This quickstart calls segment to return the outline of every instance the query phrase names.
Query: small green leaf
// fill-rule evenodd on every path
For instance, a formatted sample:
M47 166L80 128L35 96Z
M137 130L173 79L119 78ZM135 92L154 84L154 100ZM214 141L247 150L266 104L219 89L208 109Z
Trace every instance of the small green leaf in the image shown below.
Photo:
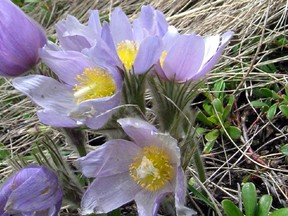
M0 161L5 160L10 154L10 153L1 142L0 145Z
M264 103L265 102L256 101L252 101L251 104L253 107L269 107L268 104Z
M288 117L288 105L280 105L279 108L281 111L286 117L287 119Z
M225 88L225 82L222 80L220 80L214 84L214 86L213 90L215 91L214 95L216 98L220 98L223 94L223 92Z
M280 150L281 150L281 151L284 155L288 156L288 144L286 144L282 146Z
M197 117L197 120L201 121L203 123L208 126L212 126L213 125L211 121L209 121L206 115L200 110L198 113L196 119Z
M270 120L272 120L274 117L276 113L277 107L279 105L276 104L274 104L268 109L267 114L267 118Z
M287 216L288 214L288 208L282 208L280 209L279 209L271 213L269 216Z
M216 125L221 125L219 122L219 120L217 116L215 115L211 115L213 116L208 117L208 121L209 121Z
M281 96L284 101L285 104L285 102L288 103L288 96L285 94L284 94Z
M260 199L258 203L258 209L257 216L268 216L269 212L272 202L272 197L270 195L264 194L266 195L263 195Z
M215 129L211 131L205 135L205 139L209 142L214 141L218 138L219 134L219 130L217 129Z
M288 95L288 83L284 85L286 86L284 87L285 89L285 94Z
M198 134L203 135L205 134L207 130L206 129L201 127L197 127L196 130Z
M226 129L229 135L232 139L239 139L241 135L241 131L238 127L234 126L231 126Z
M221 202L221 203L225 213L228 216L243 216L243 214L240 210L232 201L226 199Z
M221 100L219 98L215 98L212 102L212 103L214 107L217 112L221 113L222 116L223 110L223 106Z
M194 188L190 182L189 180L188 185L188 190L190 191L197 197L205 203L205 204L213 209L214 209L214 206L213 205L204 195Z
M256 189L254 184L250 182L246 183L245 183L242 188L242 198L245 211L246 216L254 216L256 215L257 205L257 196Z
M211 116L212 114L213 116L213 108L210 104L206 103L204 103L203 106L203 108L207 114Z
M271 90L267 88L261 88L259 92L261 95L261 96L265 97L269 98L267 97L272 97L272 90Z
M202 152L204 154L209 154L211 151L214 145L216 140L212 140L214 141L207 141L209 142L205 143L204 148Z

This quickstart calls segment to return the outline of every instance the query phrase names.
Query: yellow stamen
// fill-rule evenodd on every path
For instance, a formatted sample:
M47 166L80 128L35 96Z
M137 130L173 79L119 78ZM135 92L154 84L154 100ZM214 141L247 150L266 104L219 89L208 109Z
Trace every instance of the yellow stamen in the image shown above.
M73 89L74 91L74 96L77 100L78 104L79 103L86 100L100 98L109 96L113 95L116 91L116 85L112 77L108 72L103 70L103 69L96 67L92 67L94 68L86 68L84 71L81 75L77 75L76 79L79 83L75 85Z
M161 55L160 60L159 59L161 67L163 68L163 64L165 59L167 55L167 51L165 50L164 50Z
M117 51L118 55L126 70L129 71L131 70L138 52L138 48L139 48L137 43L133 41L127 40L118 43L117 47Z
M150 147L145 147L141 155L135 157L133 163L130 164L129 168L130 172L130 176L142 187L150 191L154 191L158 190L167 184L174 176L175 171L174 167L170 164L169 156L164 149L160 149L154 146L148 146Z

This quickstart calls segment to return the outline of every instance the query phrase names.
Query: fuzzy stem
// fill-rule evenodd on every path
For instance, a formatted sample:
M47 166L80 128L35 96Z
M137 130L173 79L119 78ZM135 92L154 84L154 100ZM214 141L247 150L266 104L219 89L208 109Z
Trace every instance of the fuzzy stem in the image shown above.
M205 170L200 154L198 147L197 149L196 147L196 150L194 152L194 162L196 166L198 175L201 182L204 183L206 181L206 177Z
M84 132L77 128L63 128L64 134L66 138L67 143L72 146L75 147L80 157L82 157L86 155L87 154L85 146L86 138Z

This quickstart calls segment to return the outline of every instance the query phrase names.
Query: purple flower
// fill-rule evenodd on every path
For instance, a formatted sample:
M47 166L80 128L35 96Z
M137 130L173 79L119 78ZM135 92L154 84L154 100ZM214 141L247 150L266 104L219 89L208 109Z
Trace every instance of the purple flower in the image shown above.
M20 170L9 178L3 184L0 189L0 215L7 216L11 215L30 216L34 216L38 215L45 216L57 216L61 206L63 193L59 183L57 177L54 172L47 168L43 166L32 165L27 167Z
M35 103L44 109L37 112L40 122L51 126L60 127L76 127L84 125L94 129L102 127L107 121L113 112L115 107L119 105L120 101L120 92L122 85L122 78L117 69L98 65L87 56L79 52L73 51L64 51L45 48L40 51L42 61L48 65L58 76L60 80L60 82L50 77L38 75L34 75L16 78L13 80L13 84L16 89L29 96Z
M138 18L134 20L133 24L133 28L136 29L140 29L140 31L136 31L142 33L143 31L144 36L149 35L156 35L162 37L165 35L168 29L168 24L164 15L161 11L155 9L149 5L141 7L141 11ZM141 27L142 29L142 31L141 31Z
M44 32L40 26L33 20L26 15L15 5L9 0L1 0L0 5L0 76L4 76L11 77L18 76L22 74L30 69L37 64L39 60L38 49L44 46L46 42L46 37Z
M179 35L177 31L173 28L169 28L168 32L163 37L164 50L161 55L159 63L155 66L156 70L160 77L170 80L174 80L178 82L183 82L191 80L197 80L201 78L209 72L215 65L218 61L223 52L225 47L228 43L233 35L233 31L228 31L221 36L217 35L204 38L199 35L191 34L193 35Z
M132 141L121 140L121 139L109 141L86 156L78 159L77 163L80 169L87 178L95 177L93 183L89 186L82 199L81 205L82 209L82 214L99 213L106 213L123 205L133 200L136 202L139 215L144 216L156 215L161 199L169 193L175 194L176 208L183 215L192 215L192 210L183 206L185 198L185 182L184 173L180 165L180 151L177 145L177 141L168 134L159 133L155 127L144 121L134 118L125 118L118 121L126 133Z
M80 23L74 16L68 15L66 20L62 20L56 24L56 32L62 49L65 50L70 50L79 51L79 52L86 48L90 48L96 44L96 34L101 34L102 29L99 17L99 13L97 10L93 10L90 12L90 16L88 21L88 25L86 26Z
M160 56L162 43L160 37L155 34L152 36L146 32L149 30L153 31L153 24L153 20L149 20L147 15L143 14L136 23L132 26L126 15L120 8L116 8L112 13L109 26L108 22L103 24L102 29L101 36L97 38L96 46L92 49L88 51L93 58L98 62L105 62L108 64L119 67L128 72L131 71L136 74L145 73L156 63ZM146 26L148 30L144 30Z

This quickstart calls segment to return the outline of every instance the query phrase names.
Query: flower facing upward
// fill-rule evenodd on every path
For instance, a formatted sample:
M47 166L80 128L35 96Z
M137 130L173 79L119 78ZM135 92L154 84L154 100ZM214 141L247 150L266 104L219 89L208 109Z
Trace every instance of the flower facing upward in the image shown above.
M0 3L0 76L14 77L20 75L29 70L38 63L39 59L38 49L44 46L46 42L46 37L44 32L40 26L33 20L26 15L15 5L9 0L1 0Z
M32 75L13 79L13 85L16 89L30 97L35 103L44 109L37 112L38 117L41 122L47 125L58 127L77 127L83 125L93 129L97 129L103 126L108 121L114 110L112 109L120 104L120 93L122 85L122 79L121 75L116 68L105 66L101 66L92 61L90 57L75 51L70 51L52 50L47 47L39 51L43 62L49 66L58 76L61 81L60 82L50 77L38 75Z
M43 166L39 166L34 165L23 168L9 178L3 184L0 189L0 215L6 216L10 215L29 216L39 215L44 216L57 216L61 206L63 193L57 177L54 172Z
M166 194L170 193L175 194L175 199L177 211L183 213L180 215L192 215L193 211L183 206L185 197L185 183L183 170L180 166L180 152L176 140L167 134L158 133L155 127L144 121L134 118L125 118L118 121L126 133L133 141L120 140L110 140L100 147L86 156L78 159L77 163L80 169L86 177L95 177L94 181L89 187L82 198L81 205L82 214L99 213L106 213L115 209L130 201L135 200L137 207L140 216L152 216L156 215L161 200Z
M215 65L219 59L223 52L225 47L231 39L233 32L229 31L220 36L221 35L217 35L204 38L198 35L193 34L189 35L180 35L175 28L169 27L168 31L163 37L163 44L164 49L158 63L155 68L159 76L165 79L171 80L175 80L177 82L183 82L191 80L197 80L201 78L207 74Z
M101 32L101 36L97 35L97 42L93 49L86 51L98 62L104 62L122 69L122 70L139 74L147 72L157 61L161 53L162 42L158 34L153 33L149 34L149 32L145 27L152 29L153 24L153 20L149 20L147 14L143 14L135 23L131 24L128 18L120 8L116 8L111 14L110 23L104 23Z

